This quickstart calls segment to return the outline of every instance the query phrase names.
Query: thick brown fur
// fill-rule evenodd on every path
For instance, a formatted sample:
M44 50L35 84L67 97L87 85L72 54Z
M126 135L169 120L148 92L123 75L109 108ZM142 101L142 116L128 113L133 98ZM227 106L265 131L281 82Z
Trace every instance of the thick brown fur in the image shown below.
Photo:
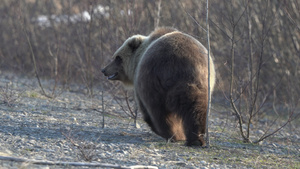
M181 140L186 140L186 146L197 145L205 145L203 137L205 133L206 121L206 115L208 99L208 68L207 51L203 45L194 38L175 29L171 28L160 28L151 33L149 36L136 35L129 38L117 51L114 55L114 61L101 71L112 80L120 80L127 86L133 86L137 103L141 112L143 113L144 119L155 133L168 140L176 141ZM210 86L212 91L215 81L215 73L213 61L210 57L211 77Z

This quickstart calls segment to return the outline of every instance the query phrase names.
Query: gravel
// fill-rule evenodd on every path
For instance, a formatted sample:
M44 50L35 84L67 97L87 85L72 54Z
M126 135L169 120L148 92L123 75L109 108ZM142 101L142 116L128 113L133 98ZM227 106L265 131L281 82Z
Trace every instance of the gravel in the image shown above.
M102 128L102 105L100 92L92 99L81 92L84 87L74 85L70 91L57 89L59 95L54 99L50 99L41 95L36 79L24 77L9 73L0 73L0 108L0 156L14 157L35 160L58 162L72 162L99 163L124 166L128 167L137 165L150 166L155 166L159 168L199 168L203 169L234 168L300 168L300 143L299 120L289 125L275 135L257 145L253 144L245 144L240 141L235 119L227 110L214 107L210 116L210 132L211 148L184 147L183 142L173 143L168 143L163 139L153 134L146 124L138 117L138 127L134 126L134 121L128 117L110 95L104 92L104 99L107 106L105 112L105 128ZM0 168L90 168L87 166L73 166L45 165L14 161L0 160ZM252 137L257 137L264 134L264 128L253 128ZM43 80L44 89L49 89L54 82ZM7 102L2 93L10 94L11 102Z

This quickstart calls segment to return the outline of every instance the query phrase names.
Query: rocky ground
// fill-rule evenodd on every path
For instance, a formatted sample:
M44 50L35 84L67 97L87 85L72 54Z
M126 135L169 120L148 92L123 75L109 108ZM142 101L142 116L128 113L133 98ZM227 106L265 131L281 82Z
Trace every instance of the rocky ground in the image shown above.
M94 98L87 97L79 86L73 86L72 90L62 90L55 99L50 99L40 94L40 89L35 78L28 78L1 72L0 78L0 157L10 157L35 160L57 162L80 162L87 164L99 163L127 167L138 165L153 166L160 168L274 168L300 168L300 142L299 119L294 121L276 134L259 144L246 144L241 142L234 117L225 109L214 105L210 117L210 132L211 148L183 147L183 142L173 143L167 143L161 138L152 133L145 123L138 117L138 127L135 127L134 123L109 94L104 93L105 108L104 121L105 126L103 129L102 103L102 98L99 92ZM71 164L62 166L58 165L34 164L34 162L21 162L5 160L0 160L0 168L88 168L92 166L75 166ZM253 139L263 134L267 127L253 128L252 131ZM43 84L48 90L53 82L44 80ZM259 126L267 125L272 122L264 118ZM284 118L273 127L279 126Z

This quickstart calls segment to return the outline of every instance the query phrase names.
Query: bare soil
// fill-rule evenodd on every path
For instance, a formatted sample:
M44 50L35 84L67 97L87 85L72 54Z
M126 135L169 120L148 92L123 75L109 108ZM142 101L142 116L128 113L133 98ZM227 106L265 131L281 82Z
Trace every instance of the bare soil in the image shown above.
M231 115L229 109L218 108L218 104L214 104L210 117L210 136L211 148L185 147L182 142L174 143L168 143L163 139L153 134L146 124L138 117L138 127L134 126L134 121L125 114L109 93L104 92L104 99L106 107L104 117L104 128L102 128L103 122L101 90L95 89L96 95L92 98L84 94L84 86L77 85L71 86L70 90L62 89L60 85L56 90L58 97L50 99L40 94L40 89L35 78L22 77L18 75L1 72L0 77L0 113L0 157L11 157L44 161L61 162L82 162L86 164L99 163L124 166L128 167L137 165L150 166L155 166L159 168L296 168L300 168L300 141L299 120L294 121L275 135L258 144L246 144L241 142L236 123L235 117ZM27 162L0 160L0 168L88 168L92 166L53 165L37 164ZM252 139L258 138L267 128L259 128L253 126L266 126L273 121L266 119L262 119L252 126ZM43 80L42 83L48 93L53 84L52 80ZM279 127L285 119L277 121L273 128ZM6 95L12 99L7 101Z

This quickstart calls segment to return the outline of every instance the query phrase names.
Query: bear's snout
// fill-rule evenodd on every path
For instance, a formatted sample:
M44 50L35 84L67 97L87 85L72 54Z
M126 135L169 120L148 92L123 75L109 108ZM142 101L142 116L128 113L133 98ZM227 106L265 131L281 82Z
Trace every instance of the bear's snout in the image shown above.
M118 76L119 74L120 73L116 70L114 71L110 69L112 68L107 67L105 69L104 67L101 71L104 75L105 77L106 75L107 79L112 80L119 80Z

